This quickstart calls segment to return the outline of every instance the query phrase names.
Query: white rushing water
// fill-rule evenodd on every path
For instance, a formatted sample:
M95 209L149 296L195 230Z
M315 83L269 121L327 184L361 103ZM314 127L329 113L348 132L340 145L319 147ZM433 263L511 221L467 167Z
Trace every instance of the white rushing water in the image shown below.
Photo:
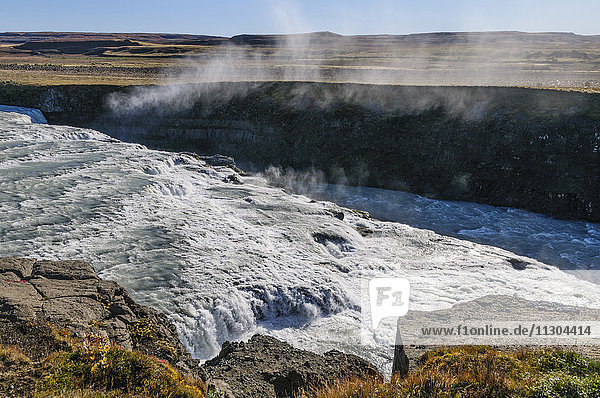
M361 287L365 280L379 276L407 276L411 282L411 309L432 311L494 293L599 308L600 292L596 285L532 259L521 258L508 251L440 235L398 223L363 218L360 214L328 202L318 202L271 187L260 177L238 177L242 184L233 184L228 177L236 173L226 168L212 167L190 155L150 150L140 145L124 143L92 130L32 123L29 115L0 112L0 256L23 256L50 259L81 259L91 262L102 277L114 280L126 287L136 300L166 313L175 324L184 343L197 358L206 359L215 356L224 340L246 338L257 332L268 333L303 348L321 352L334 348L356 353L383 367L389 365L391 341L374 337L366 342L361 334ZM508 260L516 258L528 263L526 270L516 271ZM344 220L334 216L343 211Z
M381 189L323 184L311 185L310 195L319 199L332 201L340 205L370 212L374 217L391 221L398 221L419 228L432 230L440 234L500 247L521 255L530 257L551 265L556 265L562 269L577 270L585 269L596 270L600 269L600 224L583 221L562 220L518 209L498 207L468 202L446 201L429 199L411 193Z

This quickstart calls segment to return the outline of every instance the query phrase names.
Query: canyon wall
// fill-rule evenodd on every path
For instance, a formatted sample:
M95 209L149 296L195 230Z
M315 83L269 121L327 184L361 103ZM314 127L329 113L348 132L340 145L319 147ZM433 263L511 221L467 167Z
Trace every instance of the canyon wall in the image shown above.
M41 87L0 85L0 103L40 108L49 122L93 128L125 141L138 142L153 148L210 154L219 153L231 156L247 168L257 170L272 165L303 171L321 170L329 181L408 191L434 198L470 201L521 208L559 217L600 221L600 94L500 87L426 87L290 82L265 83L222 83L150 87L72 86Z

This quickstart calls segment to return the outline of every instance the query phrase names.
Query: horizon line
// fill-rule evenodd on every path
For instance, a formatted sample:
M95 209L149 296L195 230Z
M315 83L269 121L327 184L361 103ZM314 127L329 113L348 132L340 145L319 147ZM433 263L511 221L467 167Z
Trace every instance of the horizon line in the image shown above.
M581 36L591 37L600 36L600 33L596 34L583 34L570 31L532 31L510 30L484 30L462 31L457 30L439 31L429 31L406 33L374 33L342 34L326 30L286 33L240 33L229 36L223 35L192 33L170 32L153 32L149 31L127 32L95 31L41 30L34 30L30 31L8 31L0 32L0 35L9 34L58 34L62 33L77 34L145 34L168 35L180 35L223 38L232 38L246 35L253 36L289 36L300 35L323 34L329 34L344 37L392 36L406 36L436 34L484 34L495 33L532 34L559 34Z

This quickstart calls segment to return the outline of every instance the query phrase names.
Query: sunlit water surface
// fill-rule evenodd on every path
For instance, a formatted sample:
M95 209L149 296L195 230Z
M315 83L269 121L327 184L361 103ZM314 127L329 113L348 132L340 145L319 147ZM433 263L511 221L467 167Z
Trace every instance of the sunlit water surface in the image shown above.
M150 150L140 145L123 143L93 130L30 123L38 116L0 112L0 256L24 256L49 259L82 259L91 262L102 277L114 280L125 286L136 300L168 314L186 346L198 359L214 357L225 340L246 338L258 332L271 334L303 348L321 352L335 348L363 356L385 369L389 369L394 328L365 336L360 310L364 297L362 287L368 279L380 276L405 276L411 280L411 310L437 310L494 293L599 308L600 292L596 285L535 260L522 259L528 263L526 270L516 271L508 260L518 257L510 251L443 236L403 224L408 223L471 239L488 239L485 243L514 242L501 244L544 261L542 248L563 245L551 254L585 268L597 264L598 226L579 222L556 221L528 213L471 204L430 201L414 196L377 190L344 191L344 196L327 196L350 207L367 208L376 216L403 221L399 223L369 219L329 202L312 200L271 186L261 177L238 177L242 184L232 183L232 170L209 166L193 156ZM335 216L344 213L343 220Z

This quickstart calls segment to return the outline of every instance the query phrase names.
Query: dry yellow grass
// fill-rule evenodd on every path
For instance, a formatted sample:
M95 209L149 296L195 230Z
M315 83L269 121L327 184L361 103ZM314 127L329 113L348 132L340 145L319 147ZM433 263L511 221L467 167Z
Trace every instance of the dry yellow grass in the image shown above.
M570 398L594 398L600 396L600 363L585 359L577 354L563 351L533 351L501 352L488 347L473 347L468 346L437 350L428 353L421 359L420 368L404 379L395 378L387 382L368 380L341 381L327 388L308 391L303 393L302 398L363 398L442 397L446 398L501 397Z
M600 41L587 43L575 38L573 43L563 37L528 43L509 38L500 44L488 43L484 40L472 42L434 41L410 42L382 37L371 40L360 39L337 46L326 42L308 46L304 43L296 47L265 45L244 46L228 42L227 46L199 44L183 44L185 40L169 42L154 42L141 36L133 39L131 46L103 48L98 54L83 51L79 54L19 50L15 44L0 43L0 82L37 85L94 84L132 85L137 84L167 84L173 81L161 79L161 75L178 75L178 69L196 66L202 68L218 58L223 63L213 70L218 73L225 67L234 66L234 73L224 76L225 80L308 80L313 81L436 86L517 86L588 92L600 92L600 73L597 61L600 57ZM236 70L257 69L259 78L243 79ZM15 69L15 66L35 66L41 70ZM90 41L106 38L88 34ZM62 67L87 69L66 71ZM128 35L111 35L122 40ZM74 35L78 41L86 35Z
M24 355L17 347L11 346L0 346L0 363L2 366L6 366L9 364L25 364L31 362L30 358Z

